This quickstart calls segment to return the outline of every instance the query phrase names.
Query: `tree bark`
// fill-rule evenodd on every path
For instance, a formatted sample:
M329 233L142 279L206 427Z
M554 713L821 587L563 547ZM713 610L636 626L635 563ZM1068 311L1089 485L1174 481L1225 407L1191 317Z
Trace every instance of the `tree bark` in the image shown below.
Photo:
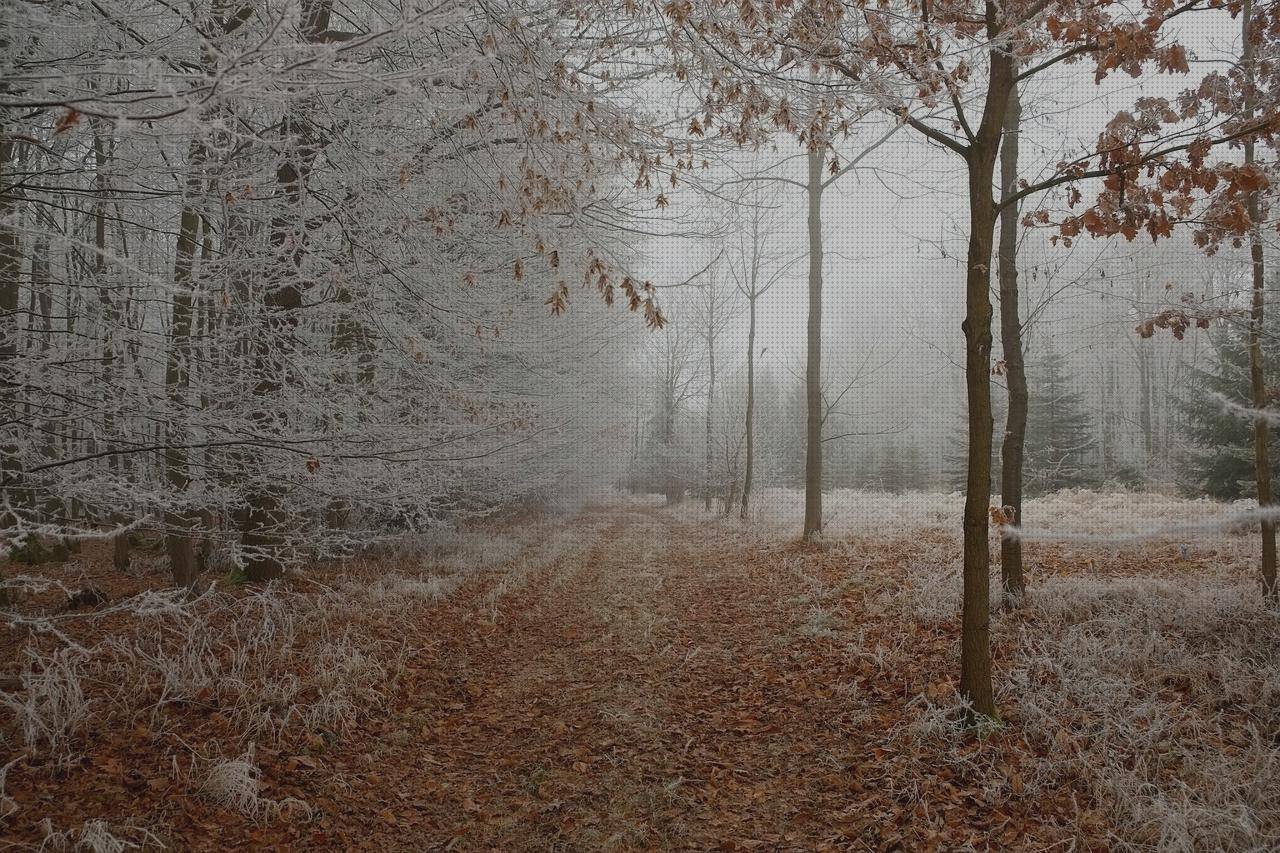
M187 431L185 427L189 402L187 393L190 385L191 339L193 304L193 267L199 240L199 218L198 197L202 181L200 168L203 160L202 145L193 141L189 156L186 199L180 214L174 269L169 351L166 366L166 387L172 411L166 425L165 475L174 491L173 499L180 500L190 485L190 475L187 451L179 448L186 443ZM172 511L166 513L166 545L174 584L188 587L195 583L197 575L194 547L190 533L193 520L188 512Z
M713 451L713 427L716 372L715 361L715 340L716 336L715 315L716 291L713 289L708 292L707 340L708 358L708 392L705 419L704 500L704 510L709 513L712 509Z
M999 273L1001 335L1008 400L1005 434L1001 451L1001 502L1010 512L1009 524L1020 527L1023 519L1023 480L1024 452L1029 396L1024 362L1017 265L1018 204L1007 204L1000 210ZM1001 147L1001 196L1006 199L1017 191L1021 107L1016 84L1010 92ZM1001 538L1001 571L1004 605L1013 606L1024 596L1026 589L1021 540L1014 535Z
M1263 247L1260 233L1261 207L1258 192L1254 191L1248 195L1247 210L1250 221L1250 247L1252 275L1252 295L1248 342L1251 386L1253 406L1260 413L1253 419L1254 456L1257 502L1262 513L1268 513L1274 505L1269 454L1269 426L1263 411L1269 402L1266 386L1261 342L1264 326L1265 290L1265 271ZM1260 572L1264 597L1274 600L1280 597L1277 580L1276 520L1264 514L1260 521L1262 539ZM1255 74L1253 44L1250 37L1253 6L1251 0L1245 0L1242 12L1243 53L1242 63L1250 89L1246 115L1252 117L1254 109L1252 88ZM1255 142L1248 138L1244 145L1244 165L1253 165L1256 161Z
M744 520L748 517L748 510L753 478L754 457L754 379L756 319L756 296L753 284L753 291L749 297L749 319L747 343L747 382L745 412L745 463L739 517Z
M16 222L21 205L21 199L16 191L0 194L0 324L0 391L8 411L17 412L17 368L19 320L18 308L21 272L23 260L19 230ZM22 474L18 457L20 439L17 423L3 427L3 437L0 441L0 472L7 495L20 495L22 491ZM0 185L11 185L10 170L17 163L18 143L8 136L0 136ZM6 512L0 518L0 530L16 526L17 519Z
M281 210L272 218L270 238L273 253L262 299L264 323L254 353L253 364L257 381L254 388L255 422L264 433L288 424L276 401L284 389L305 289L311 284L300 279L305 253L305 188L319 150L309 118L310 97L286 104L281 124L282 152L276 170L276 201ZM245 564L245 577L252 582L264 582L279 578L284 574L281 527L286 522L287 510L281 486L259 471L250 472L257 482L246 500L247 509L242 520L242 541L248 554ZM331 8L331 0L304 0L301 10L303 40L309 44L323 43L327 34Z
M993 195L993 178L1007 103L1015 82L1013 58L996 47L990 53L990 72L982 121L967 152L970 225L966 278L966 315L962 325L966 342L966 386L968 409L967 485L963 519L963 585L960 692L974 714L996 718L991 673L990 624L990 557L988 536L993 422L990 387L991 351L992 347L990 285L996 211ZM997 23L999 13L992 0L987 3L988 30L993 39L1000 34Z
M822 433L821 356L823 259L821 208L824 154L820 148L808 153L807 222L809 249L806 388L807 429L806 434L805 487L805 512L801 539L808 541L822 533L822 486L823 482Z

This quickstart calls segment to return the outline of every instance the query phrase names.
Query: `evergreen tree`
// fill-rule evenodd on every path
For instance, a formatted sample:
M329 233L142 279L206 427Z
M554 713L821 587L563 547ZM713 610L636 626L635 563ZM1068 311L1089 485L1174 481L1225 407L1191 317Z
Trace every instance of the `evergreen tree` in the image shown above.
M1219 500L1232 500L1255 495L1253 429L1251 421L1228 409L1227 402L1252 409L1246 331L1242 323L1218 325L1209 336L1214 353L1209 366L1191 366L1190 389L1180 402L1190 449L1187 455L1184 487L1193 494L1206 494ZM1262 338L1265 374L1269 377L1280 376L1280 325L1272 311L1266 315L1267 328ZM1273 478L1280 477L1277 459L1280 455L1274 442L1270 447Z
M902 465L901 448L897 440L888 440L880 443L878 447L878 464L875 479L880 489L894 494L903 491L905 476Z
M879 450L880 456L876 479L883 490L897 494L913 489L919 489L923 480L922 460L919 448L913 443L906 443L894 438L880 444Z
M1029 495L1043 494L1066 488L1090 486L1097 482L1096 472L1089 459L1095 444L1092 420L1083 403L1082 394L1071 390L1065 359L1055 350L1049 349L1044 355L1028 364L1028 381L1030 393L1024 467L1025 492Z

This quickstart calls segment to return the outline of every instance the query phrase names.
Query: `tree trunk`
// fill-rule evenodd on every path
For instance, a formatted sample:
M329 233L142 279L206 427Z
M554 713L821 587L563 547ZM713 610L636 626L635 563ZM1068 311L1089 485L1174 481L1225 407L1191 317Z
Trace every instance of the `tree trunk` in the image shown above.
M1105 479L1112 480L1116 474L1116 409L1119 404L1115 394L1116 383L1114 363L1108 354L1102 368L1102 462Z
M288 368L295 345L294 332L300 320L304 292L311 284L301 280L305 251L305 188L319 150L308 115L312 104L309 98L286 103L281 124L282 150L276 170L276 193L274 199L280 210L272 217L270 239L273 251L262 297L264 322L254 351L253 364L257 381L254 388L255 421L264 434L287 426L287 418L276 401L289 380ZM245 564L245 577L252 582L266 582L284 575L282 526L286 523L287 507L282 487L261 469L250 473L257 481L246 500L247 510L242 521L242 541L248 554ZM327 0L304 0L301 10L303 40L309 44L323 43L328 28L331 5Z
M708 301L707 336L708 358L708 393L705 419L704 510L709 513L712 509L713 451L713 428L715 383L716 379L715 360L715 305L716 295L714 291L710 291Z
M101 120L92 120L95 167L95 211L94 215L95 249L94 271L99 294L102 349L101 355L103 400L102 433L109 445L114 443L113 435L117 427L114 413L115 393L112 388L117 370L115 355L116 346L114 325L120 317L107 278L107 247L106 200L109 188L105 169L108 161ZM128 533L117 533L112 538L113 567L119 571L128 570L131 561ZM107 462L117 477L123 477L121 457L112 455Z
M999 272L1001 335L1008 395L1008 405L1005 435L1002 444L1001 475L1001 501L1010 511L1009 523L1021 527L1023 511L1023 465L1028 406L1028 390L1025 369L1019 302L1017 251L1019 210L1017 204L1008 204L1000 211ZM1021 108L1016 84L1011 90L1003 127L1004 132L1001 150L1001 194L1004 199L1016 192L1017 185ZM1026 590L1021 539L1004 536L1001 540L1001 570L1004 606L1015 605L1022 597Z
M189 158L186 200L180 214L174 270L169 353L166 365L166 387L172 411L166 425L165 475L174 492L173 499L180 502L190 483L188 452L180 447L187 442L186 425L190 379L194 260L199 242L199 220L198 197L202 182L200 167L203 160L202 148L198 142L192 142ZM172 511L166 513L166 545L174 584L191 587L196 581L196 560L190 530L193 520L188 512Z
M1152 422L1152 388L1150 358L1150 347L1151 343L1149 339L1138 339L1134 344L1139 383L1139 424L1143 436L1144 456L1144 467L1149 466L1153 460L1155 453L1155 440Z
M17 368L19 321L19 296L21 272L23 263L18 221L21 199L16 191L0 194L0 324L0 393L9 412L16 412L18 387ZM6 495L20 495L22 474L18 457L20 436L18 424L12 423L3 428L3 437L0 441L0 475ZM0 136L0 184L12 186L10 169L17 163L18 142L8 136ZM17 519L6 512L0 519L0 530L16 526Z
M1250 245L1252 276L1252 296L1248 343L1253 406L1260 413L1254 419L1254 456L1257 502L1263 515L1260 521L1262 539L1260 572L1264 596L1273 600L1280 598L1277 581L1276 520L1266 515L1274 505L1269 454L1269 431L1267 419L1262 412L1268 405L1261 340L1263 333L1265 298L1265 272L1263 246L1260 232L1262 215L1258 191L1248 195L1247 212L1251 222ZM1251 85L1254 78L1254 48L1250 36L1253 9L1251 0L1245 0L1242 13L1243 54L1242 64ZM1249 165L1256 163L1255 142L1249 138L1244 145L1244 164ZM1252 118L1254 105L1249 103L1245 113Z
M345 360L336 377L337 384L352 387L372 382L372 360L369 355L368 334L354 319L344 314L336 322L333 339L333 348ZM325 525L332 530L346 529L351 516L351 506L344 496L337 496L330 503L325 512ZM344 286L337 291L335 302L344 311L350 311L355 298L350 289ZM333 430L336 435L352 428L347 422L344 411L340 408L333 413L334 422ZM350 364L353 359L357 364Z
M41 333L38 348L41 355L47 355L53 344L53 282L51 268L49 239L38 237L32 255L32 284L40 322ZM40 453L44 460L55 460L59 454L59 442L57 425L49 414L47 407L39 407L45 436ZM54 518L68 515L64 502L54 494L45 494L40 497L45 518Z
M756 296L754 292L749 296L749 319L747 349L747 382L745 412L745 464L741 497L740 518L744 520L748 517L749 502L752 486L754 459L754 353L756 326Z
M682 504L684 497L684 486L676 472L671 455L674 450L675 438L675 410L674 389L667 388L671 396L664 403L662 427L662 445L666 449L663 461L663 472L664 492L667 506Z
M996 718L991 672L989 592L990 557L988 536L993 422L990 387L991 351L992 346L990 284L996 210L992 185L1006 108L1014 84L1013 59L997 49L990 54L990 73L983 120L967 153L970 224L966 278L966 316L962 325L966 341L966 385L968 408L967 486L963 520L963 585L960 692L974 714ZM995 4L987 2L988 29L997 36Z
M806 398L807 421L805 475L805 510L802 539L808 541L822 533L822 432L821 353L823 261L821 208L824 153L820 148L808 153L807 222L809 247Z

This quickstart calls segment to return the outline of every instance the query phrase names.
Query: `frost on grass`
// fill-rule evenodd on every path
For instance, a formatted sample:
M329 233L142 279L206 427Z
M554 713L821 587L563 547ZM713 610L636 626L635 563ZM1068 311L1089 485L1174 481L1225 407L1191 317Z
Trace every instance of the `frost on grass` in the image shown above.
M1026 528L1083 536L1135 536L1155 528L1188 527L1187 539L1219 541L1230 530L1230 520L1257 508L1252 500L1225 504L1205 498L1189 499L1155 493L1069 489L1026 500L1023 518ZM964 499L960 493L890 492L856 489L835 489L824 493L823 506L824 533L827 537L862 536L893 538L930 530L956 531L960 525ZM804 512L804 496L801 490L785 488L763 489L751 509L752 523L775 535L796 536L801 528ZM991 496L992 505L1000 505L1000 495Z
M310 807L302 801L294 798L273 799L262 795L262 772L255 762L252 747L241 756L229 759L224 758L210 762L202 768L197 764L197 771L202 772L204 777L198 788L200 795L213 804L228 809L258 822L273 822L292 813L304 817L310 816Z
M378 689L396 673L405 653L403 647L377 642L351 627L351 609L362 606L335 592L316 596L270 590L246 595L208 593L184 606L155 607L152 594L144 594L117 609L131 617L127 626L90 645L64 644L59 635L35 634L27 645L18 689L0 692L0 706L9 712L12 724L0 727L0 737L28 750L34 757L64 765L73 760L89 728L146 721L152 728L164 727L168 708L194 703L214 707L231 719L245 741L278 736L290 727L339 729L364 710L380 706L382 696Z
M409 555L398 565L418 574L383 574L373 580L347 576L314 592L295 592L276 587L256 592L210 590L190 600L184 591L149 591L90 614L4 614L12 629L28 631L20 669L13 672L15 687L0 694L0 744L10 751L24 749L36 760L66 767L75 759L88 731L96 727L144 722L153 730L164 730L169 709L195 704L214 709L230 720L243 748L256 741L277 739L292 730L340 732L362 715L383 706L411 650L403 641L378 640L375 625L392 623L447 599L472 573L500 572L484 604L496 615L500 598L523 584L527 576L581 546L582 530L570 535L562 525L536 522L501 532L445 529L408 538L403 545ZM106 617L121 621L103 639L83 644L72 637L78 626ZM59 589L57 581L24 576L13 581L25 589Z
M20 755L0 767L0 824L17 811L19 807L17 803L7 792L8 772L27 756Z
M1091 782L1092 792L1110 812L1121 847L1168 850L1271 850L1280 846L1280 716L1280 613L1262 603L1255 584L1215 575L1173 581L1154 578L1103 579L1074 577L1048 579L1036 590L1024 619L1011 620L1002 630L1015 636L1019 651L1006 681L1001 702L1016 708L1029 736Z
M85 691L85 683L89 675L89 654L82 649L64 648L44 655L28 647L20 676L21 688L13 692L0 691L0 707L6 708L13 717L22 743L35 753L46 752L64 762L70 758L67 746L81 736L89 722L91 710L90 700Z
M996 682L1001 685L998 704L1032 749L1018 782L1022 795L1066 785L1088 794L1106 815L1115 849L1174 851L1222 850L1257 851L1280 849L1280 674L1280 612L1262 603L1256 585L1223 574L1178 578L1069 576L1048 578L1037 584L1022 612L993 620L997 641L1014 651ZM971 732L960 725L962 709L955 695L918 697L897 736L931 744L941 760L969 762L975 778L1000 781L1000 770L960 747ZM899 594L900 605L926 623L931 612L920 607L938 596L936 587L907 587Z
M93 819L85 822L77 828L58 830L47 818L42 825L43 835L38 850L71 853L122 853L129 850L164 849L165 845L149 831L135 827L113 828L105 819Z

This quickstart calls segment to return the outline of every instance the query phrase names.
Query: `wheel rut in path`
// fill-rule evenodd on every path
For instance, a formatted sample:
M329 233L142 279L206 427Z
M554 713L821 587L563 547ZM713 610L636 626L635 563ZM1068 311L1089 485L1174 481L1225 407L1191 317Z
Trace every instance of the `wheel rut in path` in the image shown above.
M499 600L496 621L480 607L433 626L446 637L436 664L457 688L453 697L420 696L423 733L405 748L415 753L408 769L393 774L392 784L414 803L419 845L465 849L703 849L729 841L767 849L842 846L867 829L849 787L849 768L863 762L868 748L858 732L864 705L831 689L847 673L848 659L831 641L816 641L800 632L805 584L789 565L793 549L767 548L733 530L678 521L665 513L615 512L579 520L585 540L552 565L531 572ZM380 834L392 848L408 843L405 824Z

